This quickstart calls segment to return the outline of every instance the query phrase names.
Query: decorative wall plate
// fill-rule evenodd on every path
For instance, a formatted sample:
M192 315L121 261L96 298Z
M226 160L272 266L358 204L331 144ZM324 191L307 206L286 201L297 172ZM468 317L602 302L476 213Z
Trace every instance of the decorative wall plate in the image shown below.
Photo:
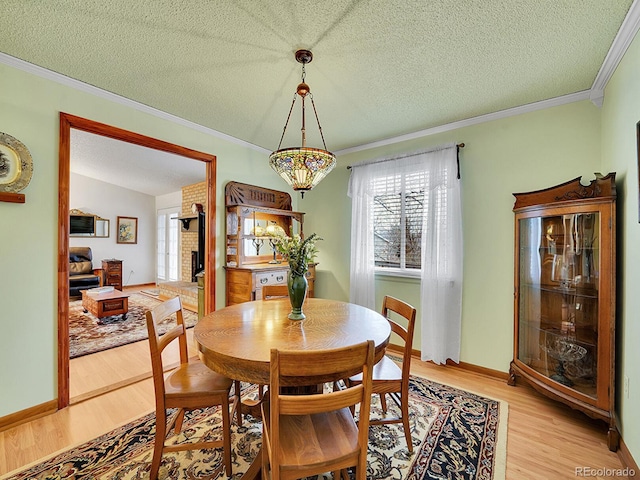
M8 134L0 132L0 192L18 192L24 189L29 183L31 179L33 170L32 158L29 151L25 145L15 138Z

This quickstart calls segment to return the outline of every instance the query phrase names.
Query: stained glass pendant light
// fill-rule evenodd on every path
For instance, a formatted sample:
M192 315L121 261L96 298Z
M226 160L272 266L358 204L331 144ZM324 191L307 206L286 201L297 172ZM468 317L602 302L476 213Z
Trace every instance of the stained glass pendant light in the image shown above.
M298 50L295 54L296 61L302 64L302 81L298 86L292 102L291 107L277 150L272 153L269 158L270 166L296 191L300 191L303 197L304 192L310 190L320 182L336 165L336 156L327 150L315 105L309 86L305 82L305 65L312 61L312 52L308 50ZM302 138L301 147L280 148L298 95L302 100ZM305 102L306 97L310 98L322 140L324 149L306 147Z

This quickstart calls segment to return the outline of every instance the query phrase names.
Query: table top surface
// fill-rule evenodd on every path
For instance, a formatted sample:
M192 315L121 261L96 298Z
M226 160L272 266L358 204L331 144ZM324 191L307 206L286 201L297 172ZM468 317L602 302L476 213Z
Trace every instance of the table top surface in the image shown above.
M262 300L237 304L212 312L201 319L194 328L194 338L201 358L210 368L231 378L253 383L268 384L270 352L272 348L291 350L320 350L352 346L370 339L375 343L377 359L381 358L388 343L391 332L389 322L379 313L358 305L332 300L308 298L302 308L307 318L301 321L288 320L287 316L291 310L289 298L264 301ZM309 379L291 379L291 385L309 385ZM315 379L325 381L334 379Z
M109 292L103 293L90 293L86 290L81 290L82 298L84 299L88 299L96 301L100 301L116 299L125 298L129 298L131 294L115 289Z

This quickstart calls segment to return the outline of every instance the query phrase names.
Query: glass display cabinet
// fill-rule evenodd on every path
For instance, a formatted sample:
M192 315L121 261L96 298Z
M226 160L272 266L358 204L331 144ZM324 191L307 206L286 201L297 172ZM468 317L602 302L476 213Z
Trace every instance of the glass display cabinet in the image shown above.
M514 385L520 377L544 394L609 424L608 445L611 451L617 450L619 438L614 416L615 368L615 203L616 199L615 172L604 176L598 175L587 187L581 184L580 177L557 186L539 191L515 194L515 300L514 357L510 367L509 385Z

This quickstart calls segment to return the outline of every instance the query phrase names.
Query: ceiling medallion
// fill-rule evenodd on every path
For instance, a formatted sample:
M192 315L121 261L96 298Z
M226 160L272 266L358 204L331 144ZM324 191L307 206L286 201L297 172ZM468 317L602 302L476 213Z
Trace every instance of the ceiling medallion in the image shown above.
M302 82L298 85L277 150L272 153L269 158L270 166L296 191L300 191L303 198L306 191L310 190L320 182L336 165L336 156L327 150L315 105L309 86L305 82L305 65L311 62L313 57L310 50L298 50L295 54L296 61L302 64ZM280 148L298 95L302 98L302 141L300 147ZM322 140L324 149L306 147L305 108L305 100L306 96L310 98Z

